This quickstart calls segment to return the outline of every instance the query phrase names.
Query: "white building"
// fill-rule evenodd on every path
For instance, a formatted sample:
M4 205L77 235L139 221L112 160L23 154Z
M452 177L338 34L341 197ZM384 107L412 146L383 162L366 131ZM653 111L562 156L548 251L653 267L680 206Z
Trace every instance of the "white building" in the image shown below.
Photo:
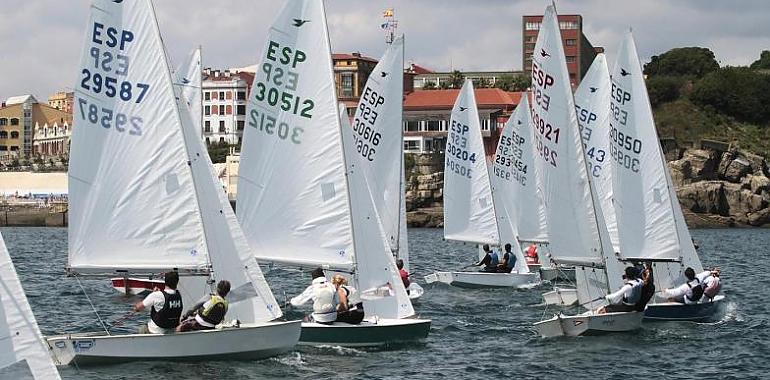
M246 107L249 90L254 78L253 73L213 70L208 68L204 70L202 86L203 95L202 106L202 138L208 144L217 143L240 144L246 120Z

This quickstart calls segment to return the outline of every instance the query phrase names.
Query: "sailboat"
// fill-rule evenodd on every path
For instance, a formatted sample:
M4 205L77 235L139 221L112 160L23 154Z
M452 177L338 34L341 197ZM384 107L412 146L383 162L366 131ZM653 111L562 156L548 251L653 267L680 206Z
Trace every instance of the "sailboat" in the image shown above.
M616 218L613 202L611 162L609 152L610 80L605 55L601 52L596 57L574 94L576 114L581 136L583 140L588 168L588 175L600 205L612 246L613 252L619 252L619 242ZM546 304L570 305L578 302L578 293L576 288L556 286L554 290L543 294ZM575 281L586 281L585 277L578 277Z
M403 260L405 270L410 271L406 225L405 188L403 150L403 132L402 125L403 103L401 99L403 92L403 73L404 39L403 34L392 42L368 78L355 112L353 120L355 153L346 157L350 163L355 163L365 177L371 193L375 195L373 200L392 253L395 258ZM411 282L407 290L410 299L418 299L425 291L415 282Z
M622 284L620 264L614 254L597 197L588 178L588 172L582 139L580 133L556 13L553 6L547 6L533 54L532 70L533 102L532 113L533 141L537 155L535 167L545 204L552 258L557 264L576 265L576 275L585 277L588 281L578 281L578 301L590 310L578 315L566 315L559 313L552 318L535 323L534 328L543 337L572 336L595 333L628 331L640 328L643 312L617 312L598 314L592 309L604 303L604 296L612 290L620 288Z
M425 277L426 282L431 283L436 281L459 287L516 287L539 283L539 275L529 271L517 240L517 232L511 221L510 213L514 212L514 201L508 193L510 185L499 182L499 191L493 192L482 139L480 122L472 82L467 78L452 109L449 133L445 156L444 195L444 239L493 246L501 246L509 242L512 246L512 251L517 258L516 266L511 273L477 272L436 272ZM518 107L513 119L525 112L525 108ZM498 204L505 205L503 210L498 210ZM504 145L508 138L501 137L501 141ZM503 145L497 149L513 149Z
M210 330L163 335L149 334L112 334L103 322L105 332L75 333L48 337L47 342L58 364L93 364L134 360L205 359L258 359L286 352L296 345L300 332L300 321L280 322L282 313L263 276L225 196L213 180L211 164L180 90L174 87L151 0L120 2L96 0L92 3L79 80L75 92L75 123L79 126L73 134L69 174L70 211L68 271L70 276L148 275L173 270L178 272L183 281L212 284L223 278L232 282L227 319L237 321L230 326Z
M197 47L187 58L174 72L174 82L175 90L181 91L181 95L185 101L190 112L190 117L192 121L191 126L196 128L200 128L202 115L202 98L201 94L202 86L202 71L201 48ZM113 288L120 293L127 295L145 295L151 292L156 288L164 288L164 281L159 279L152 278L146 278L128 277L125 275L122 277L115 277L110 279ZM192 290L192 285L187 283L186 290Z
M346 114L338 109L335 90L324 4L322 0L287 1L268 33L268 40L262 52L247 108L248 126L245 130L239 172L238 217L250 243L260 261L304 267L322 267L329 271L348 274L362 296L366 317L360 325L337 322L331 325L303 322L300 345L381 346L396 342L420 340L427 337L431 320L417 319L400 277L375 204L382 195L371 193L372 186L351 156L356 154L369 156L370 152L364 152L363 144L373 143L371 134L365 136L354 131ZM402 94L384 94L380 107L389 102L401 102ZM363 115L371 119L373 112L380 113L375 101Z
M18 277L3 238L0 233L0 305L0 359L0 378L7 379L61 379L53 362Z
M635 43L631 31L627 31L622 42L612 74L611 117L610 122L609 145L613 166L613 187L620 242L620 254L624 259L652 262L656 289L671 288L686 282L683 273L685 268L692 267L698 274L703 268L686 225L659 141ZM698 321L707 320L717 313L724 302L724 295L719 295L711 301L688 305L656 299L648 305L644 318L658 320L687 320Z

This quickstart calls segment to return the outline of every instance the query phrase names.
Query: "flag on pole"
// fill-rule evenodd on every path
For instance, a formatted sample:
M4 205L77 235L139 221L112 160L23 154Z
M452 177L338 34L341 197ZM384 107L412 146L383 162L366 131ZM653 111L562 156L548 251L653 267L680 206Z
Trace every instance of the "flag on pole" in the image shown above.
M394 17L393 8L388 8L390 9L386 9L383 13L383 17Z

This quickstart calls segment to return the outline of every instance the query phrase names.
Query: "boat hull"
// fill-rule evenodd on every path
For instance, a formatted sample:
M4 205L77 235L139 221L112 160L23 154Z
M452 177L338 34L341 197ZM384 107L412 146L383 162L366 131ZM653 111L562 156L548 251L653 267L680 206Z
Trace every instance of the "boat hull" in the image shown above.
M562 314L556 315L552 318L547 320L535 323L533 328L542 336L548 338L552 337L565 336L597 335L632 331L640 328L642 320L645 315L641 312L626 312L598 314L587 312L582 314L574 316L567 316Z
M562 288L556 287L553 291L547 292L543 294L544 302L547 305L558 305L567 306L574 305L578 303L578 293L576 289L572 288Z
M653 303L648 304L644 316L645 320L656 321L687 321L700 322L712 320L724 311L725 295L717 295L713 301L709 302L693 304L685 304L673 302Z
M536 284L540 282L539 273L499 273L477 272L437 272L424 277L427 283L439 282L454 286L465 288L513 287L518 287Z
M126 278L120 277L112 278L110 280L114 289L119 292L126 295L145 295L150 293L156 288L163 289L165 285L164 280L155 280L139 278L127 278L127 285L126 282Z
M418 300L423 294L424 293L424 289L418 284L416 282L412 282L408 288L407 289L409 299L413 302Z
M310 322L302 322L302 331L299 342L300 345L319 346L368 347L384 346L399 343L423 341L428 335L430 330L431 320L419 319L381 319L368 319L357 325L338 322L331 325L326 325Z
M47 337L46 339L55 361L59 365L73 364L78 366L116 363L143 360L170 360L175 361L198 360L250 360L266 358L290 351L297 343L300 336L301 321L274 322L251 324L243 324L239 327L161 335L151 334L104 335L100 333L75 334Z

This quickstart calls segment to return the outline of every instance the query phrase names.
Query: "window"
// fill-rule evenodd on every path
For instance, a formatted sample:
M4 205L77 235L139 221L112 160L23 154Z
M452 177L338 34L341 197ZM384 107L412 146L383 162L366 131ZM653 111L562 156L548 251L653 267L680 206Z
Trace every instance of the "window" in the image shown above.
M235 123L237 123L237 131L243 131L244 129L245 121L241 120L239 120Z
M8 121L8 119L6 118L0 118L0 126L7 125Z
M226 143L225 142L225 138L224 137L220 137L219 139L219 143L222 144Z
M535 43L526 43L525 45L525 49L528 51L533 51L535 47Z
M565 41L565 45L568 46L575 46L576 44L576 39L566 39Z
M204 122L204 132L207 133L211 133L211 122L207 120L207 121Z
M538 36L527 36L525 40L526 43L536 43L537 37Z
M410 132L414 132L419 131L419 122L417 121L406 121L408 122L404 122L404 131Z
M19 119L17 118L14 118L10 119L10 125L19 125Z
M576 61L576 57L574 56L566 56L566 62L569 63L575 63Z
M541 23L539 22L526 22L525 25L525 30L539 30L541 25Z
M232 100L232 97L233 95L231 91L227 91L226 94L226 99L228 100Z
M428 131L440 131L441 129L441 121L437 120L430 120L426 122L426 126L425 130Z
M8 133L5 131L0 131L0 139L7 139L8 137Z
M574 29L578 29L579 26L577 22L571 21L560 21L559 24L559 28L563 30Z
M19 151L19 146L11 146L10 149L10 151Z
M12 131L10 134L10 138L13 139L18 139L19 137L19 132L15 131Z
M211 107L209 106L205 106L204 109L204 115L208 116L211 115Z
M237 110L236 110L237 115L246 115L246 106L244 105L238 105L236 106Z
M353 97L353 73L341 73L341 96L346 97Z
M206 137L205 141L207 146L210 145L210 141L209 137Z
M208 101L211 100L211 93L207 91L205 92L204 93L204 100Z
M219 123L219 132L221 133L225 133L226 131L225 125L225 121L223 120L222 119Z
M484 131L490 131L492 123L492 120L490 119L482 119L481 122L481 130Z
M408 140L404 141L404 150L407 151L418 151L419 149L419 141L415 140Z
M224 91L220 91L219 94L219 100L223 100L225 99L225 95Z
M219 106L218 109L219 112L217 113L221 116L225 115L225 107L223 106Z
M4 145L0 145L0 151L7 151L8 149L8 147Z
M237 93L237 100L241 100L242 101L246 100L246 92L240 91L238 92Z

